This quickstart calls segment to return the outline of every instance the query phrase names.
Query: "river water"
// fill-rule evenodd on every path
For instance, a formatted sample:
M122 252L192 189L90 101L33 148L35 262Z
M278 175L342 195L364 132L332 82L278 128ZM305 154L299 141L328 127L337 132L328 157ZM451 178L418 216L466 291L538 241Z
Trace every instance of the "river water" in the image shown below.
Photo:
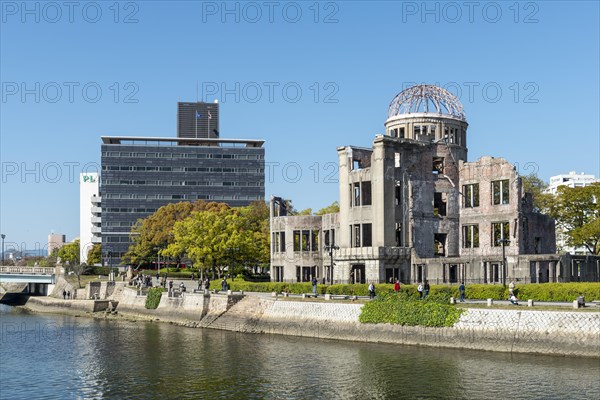
M0 399L163 399L172 398L195 399L531 399L600 399L600 360L425 348L409 346L360 343L271 335L256 335L176 326L162 323L111 321L55 315L30 314L15 308L0 305L1 340L0 349Z

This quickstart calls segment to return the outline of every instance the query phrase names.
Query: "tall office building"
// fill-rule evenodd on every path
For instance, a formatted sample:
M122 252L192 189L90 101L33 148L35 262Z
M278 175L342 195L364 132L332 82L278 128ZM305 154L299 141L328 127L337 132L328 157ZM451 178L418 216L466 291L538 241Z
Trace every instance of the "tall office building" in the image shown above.
M260 140L135 137L102 137L101 155L102 173L102 250L105 259L110 257L112 265L116 265L132 243L130 237L130 229L138 219L147 217L163 205L177 202L202 200L228 203L232 207L245 206L256 200L264 200L264 141Z
M217 102L213 103L197 102L178 102L177 121L177 137L182 138L219 138L219 105Z

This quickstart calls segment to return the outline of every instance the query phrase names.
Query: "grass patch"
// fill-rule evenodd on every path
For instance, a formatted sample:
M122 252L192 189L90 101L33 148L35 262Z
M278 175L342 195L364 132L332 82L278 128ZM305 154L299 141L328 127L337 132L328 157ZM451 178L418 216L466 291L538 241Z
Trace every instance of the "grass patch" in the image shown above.
M449 304L432 299L422 300L416 300L409 296L383 294L378 296L375 300L369 302L364 305L358 320L362 323L386 323L410 326L443 327L452 327L459 319L464 310Z
M160 302L162 295L162 293L167 290L160 287L156 288L150 288L147 295L146 299L145 308L148 309L156 309L158 306Z

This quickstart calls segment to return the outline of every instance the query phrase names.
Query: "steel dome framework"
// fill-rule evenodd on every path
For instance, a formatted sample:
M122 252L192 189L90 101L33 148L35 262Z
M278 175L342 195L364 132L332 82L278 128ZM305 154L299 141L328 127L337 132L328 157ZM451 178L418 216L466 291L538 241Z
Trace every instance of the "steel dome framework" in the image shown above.
M463 106L456 96L445 89L434 85L417 85L406 89L399 93L391 102L388 111L388 118L394 117L400 115L419 113L434 113L442 115L448 115L461 120L466 120Z

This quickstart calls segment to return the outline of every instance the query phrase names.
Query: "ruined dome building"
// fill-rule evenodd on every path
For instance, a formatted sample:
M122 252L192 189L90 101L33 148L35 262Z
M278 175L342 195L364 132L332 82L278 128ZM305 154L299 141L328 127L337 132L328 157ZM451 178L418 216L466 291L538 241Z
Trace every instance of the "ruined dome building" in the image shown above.
M515 167L502 158L483 157L474 162L467 162L467 120L461 102L445 89L432 85L417 85L400 92L390 103L384 134L374 137L372 148L346 146L337 148L339 168L339 213L316 216L288 216L287 203L278 197L271 197L271 281L307 282L314 276L323 283L379 283L399 280L405 284L428 280L432 283L503 283L510 279L526 282L548 282L598 279L598 260L586 264L572 256L556 254L554 220L534 211L531 196L523 191L522 184Z

